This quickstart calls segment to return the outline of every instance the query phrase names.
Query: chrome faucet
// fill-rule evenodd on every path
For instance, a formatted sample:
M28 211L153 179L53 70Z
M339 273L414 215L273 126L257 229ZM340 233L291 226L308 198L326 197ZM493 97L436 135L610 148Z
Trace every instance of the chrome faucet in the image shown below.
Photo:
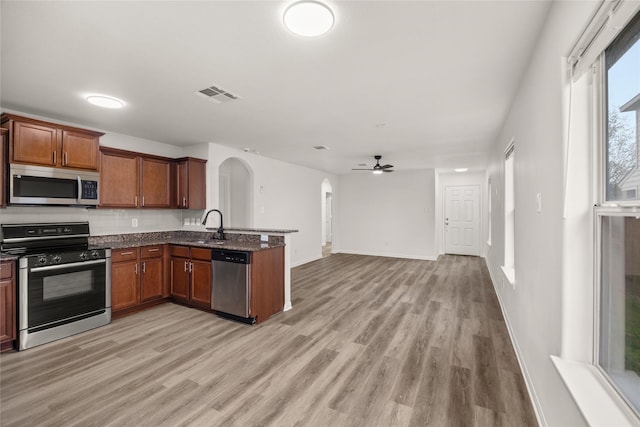
M206 222L209 214L214 211L217 212L220 216L220 226L217 230L218 235L218 239L223 240L225 240L225 238L223 226L223 215L221 211L217 209L211 209L205 213L201 222L202 224L206 226Z

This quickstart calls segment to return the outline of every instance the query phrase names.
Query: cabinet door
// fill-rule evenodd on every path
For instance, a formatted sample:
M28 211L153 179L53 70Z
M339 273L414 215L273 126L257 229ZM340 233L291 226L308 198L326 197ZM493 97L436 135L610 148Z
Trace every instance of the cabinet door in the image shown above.
M86 134L81 132L75 132L64 130L62 133L62 166L71 168L80 169L98 170L99 142L99 138L93 135Z
M58 156L58 130L54 127L50 127L31 123L15 121L13 124L12 153L12 162L28 163L32 164L50 166L55 166L61 162Z
M191 270L191 302L195 304L205 306L209 308L211 307L211 290L212 270L211 261L204 261L192 260L191 263L192 267Z
M153 299L162 297L163 293L163 261L161 257L157 257L155 258L147 258L141 260L141 283L140 287L141 291L141 302L144 302Z
M178 208L193 209L205 209L206 205L206 161L198 159L186 159L176 163L176 203Z
M6 174L6 159L8 134L8 130L4 128L0 128L0 207L6 206L6 190L5 186Z
M100 179L100 206L105 207L129 208L137 207L138 199L138 160L137 156L117 153L103 152L101 154Z
M169 161L142 157L142 162L141 185L142 207L165 208L169 208L171 204L171 165Z
M4 262L0 264L0 343L13 341L16 337L16 313L15 309L16 305L14 262Z
M186 301L189 301L189 260L185 258L172 257L170 261L170 268L171 272L170 277L170 292L172 297Z
M140 301L138 274L138 263L135 259L134 261L127 261L112 263L112 310L116 311L137 305Z

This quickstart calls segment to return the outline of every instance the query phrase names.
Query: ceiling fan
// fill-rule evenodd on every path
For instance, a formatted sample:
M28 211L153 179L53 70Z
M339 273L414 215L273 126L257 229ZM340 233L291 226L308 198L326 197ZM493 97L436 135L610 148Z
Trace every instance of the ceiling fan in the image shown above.
M380 155L375 155L374 157L376 160L376 165L372 167L374 168L368 169L359 169L355 168L351 170L360 170L373 171L374 174L381 174L384 172L393 172L392 167L393 169L393 165L388 164L384 165L380 165L380 159L383 157Z

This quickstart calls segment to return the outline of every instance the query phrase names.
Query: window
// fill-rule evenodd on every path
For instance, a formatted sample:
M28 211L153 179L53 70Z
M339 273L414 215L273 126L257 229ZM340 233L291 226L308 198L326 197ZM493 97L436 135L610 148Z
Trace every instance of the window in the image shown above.
M640 220L636 209L640 204L636 190L640 182L640 163L638 157L640 136L640 14L637 14L604 52L605 73L604 78L606 115L603 119L603 126L607 130L602 155L602 194L596 209L596 218L598 229L598 254L599 276L598 296L599 306L598 321L597 364L631 407L640 415Z
M505 217L504 222L504 264L502 268L505 275L513 287L515 283L515 250L514 246L515 238L515 197L514 174L514 143L513 139L505 151L504 174L504 213Z

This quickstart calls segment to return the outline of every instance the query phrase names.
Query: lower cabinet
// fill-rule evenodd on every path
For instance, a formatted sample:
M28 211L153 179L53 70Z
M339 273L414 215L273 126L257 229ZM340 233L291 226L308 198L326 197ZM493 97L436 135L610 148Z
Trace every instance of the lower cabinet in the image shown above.
M171 297L180 302L190 305L206 308L211 308L211 290L212 284L211 249L172 245L170 247L170 289Z
M16 288L15 265L15 261L8 261L4 262L0 262L0 351L7 350L13 348L13 343L16 338Z
M133 309L144 303L160 299L166 296L164 271L165 245L156 245L116 250L112 250L112 311L116 313L123 310Z

